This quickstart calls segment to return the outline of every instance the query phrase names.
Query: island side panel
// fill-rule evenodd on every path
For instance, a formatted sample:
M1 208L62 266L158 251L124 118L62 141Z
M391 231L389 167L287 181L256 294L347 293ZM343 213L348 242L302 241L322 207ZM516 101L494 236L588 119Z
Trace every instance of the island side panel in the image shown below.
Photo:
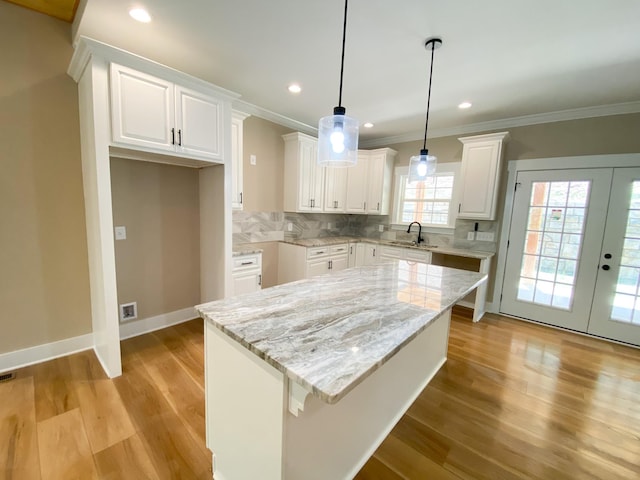
M213 454L214 480L252 479L283 479L283 428L285 404L284 375L220 331L205 320L206 364L206 415L207 445Z
M355 476L437 372L446 361L450 321L450 309L435 320L417 337L380 368L337 403L333 405L326 404L314 396L309 396L303 411L296 417L287 412L285 416L285 479L326 480L350 479Z

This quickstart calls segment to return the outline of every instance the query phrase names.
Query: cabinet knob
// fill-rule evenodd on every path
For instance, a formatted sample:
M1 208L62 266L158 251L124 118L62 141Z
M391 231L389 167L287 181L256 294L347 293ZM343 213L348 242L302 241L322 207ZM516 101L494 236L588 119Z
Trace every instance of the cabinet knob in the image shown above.
M604 254L604 258L607 259L611 259L612 257L613 256L609 253L605 253L607 254Z
M602 269L606 271L610 270L610 266L606 264L604 265L602 265Z

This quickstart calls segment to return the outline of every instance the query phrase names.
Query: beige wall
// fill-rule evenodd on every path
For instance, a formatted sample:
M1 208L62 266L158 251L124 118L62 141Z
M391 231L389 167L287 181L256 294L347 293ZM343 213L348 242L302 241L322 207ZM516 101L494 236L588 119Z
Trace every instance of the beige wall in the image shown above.
M126 226L127 239L115 241L116 270L118 294L118 303L137 302L138 320L194 306L200 302L199 199L199 178L197 169L178 166L111 158L111 176L114 226Z
M7 352L89 333L91 328L89 283L79 136L77 85L65 72L72 54L69 24L5 2L0 2L0 63L0 159L2 170L0 178L0 322L3 330L0 336L0 353Z
M253 116L244 120L243 129L243 161L244 211L269 212L283 210L284 150L284 142L281 136L293 130ZM250 155L255 155L257 160L255 166L250 164Z

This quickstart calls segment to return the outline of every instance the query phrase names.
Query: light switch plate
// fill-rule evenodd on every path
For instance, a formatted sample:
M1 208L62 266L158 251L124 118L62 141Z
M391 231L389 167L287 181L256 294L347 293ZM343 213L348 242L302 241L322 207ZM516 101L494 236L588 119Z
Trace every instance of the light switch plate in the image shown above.
M379 232L384 232L384 226L383 224L379 224L378 228Z
M125 240L126 238L126 227L124 226L116 226L114 230L115 230L115 239L118 240Z
M250 164L252 165L256 165L257 161L256 155L250 155Z
M467 240L472 241L475 239L475 232L468 232L467 239Z

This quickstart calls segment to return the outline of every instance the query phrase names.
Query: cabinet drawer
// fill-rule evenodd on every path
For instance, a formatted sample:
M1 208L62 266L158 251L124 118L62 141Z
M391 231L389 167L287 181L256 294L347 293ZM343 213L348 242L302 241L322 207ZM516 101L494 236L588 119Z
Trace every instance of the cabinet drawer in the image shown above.
M403 249L399 248L383 246L381 246L380 249L380 253L381 257L390 258L395 258L400 259L404 258L404 253Z
M411 261L415 261L425 263L430 263L431 259L431 253L427 251L420 251L407 249L405 259Z
M323 247L317 247L307 248L307 259L311 259L326 256L330 254L331 248L330 246L325 246Z
M235 271L248 269L261 268L261 254L250 254L246 255L243 255L233 258L233 270Z
M347 254L348 252L348 244L341 244L337 245L334 245L330 247L330 253L333 255Z

